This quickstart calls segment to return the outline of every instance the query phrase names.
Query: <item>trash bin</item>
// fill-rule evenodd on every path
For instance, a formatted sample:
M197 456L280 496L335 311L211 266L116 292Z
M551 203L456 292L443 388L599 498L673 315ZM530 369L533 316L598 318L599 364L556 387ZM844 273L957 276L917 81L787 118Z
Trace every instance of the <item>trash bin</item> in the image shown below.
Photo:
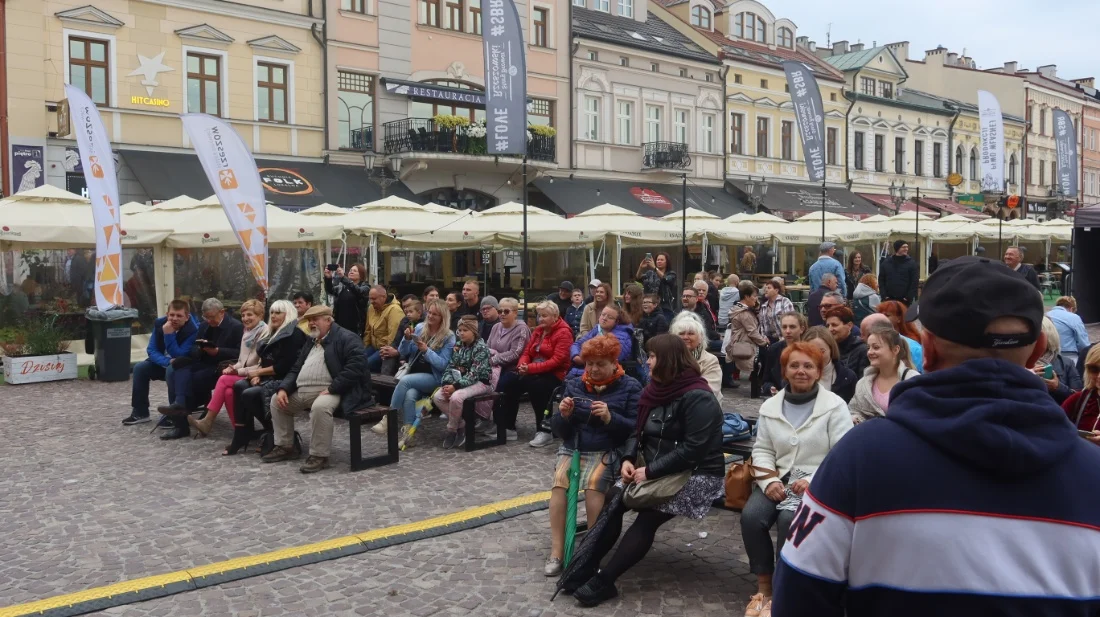
M88 323L88 336L86 340L86 352L94 354L94 367L89 372L89 377L103 381L125 381L129 379L130 373L131 345L131 325L138 316L138 310L121 308L104 311L89 307L85 312Z

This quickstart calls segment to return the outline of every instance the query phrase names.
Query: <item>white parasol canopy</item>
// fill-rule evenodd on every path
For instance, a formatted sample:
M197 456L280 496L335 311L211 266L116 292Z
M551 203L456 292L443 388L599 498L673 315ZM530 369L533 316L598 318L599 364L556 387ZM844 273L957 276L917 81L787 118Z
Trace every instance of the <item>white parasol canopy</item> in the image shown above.
M0 201L0 241L4 242L33 244L44 247L70 248L96 245L94 222L89 200L80 196L50 185L44 185L34 189L22 192ZM168 237L171 226L144 221L123 212L121 218L122 246L149 246L158 244Z

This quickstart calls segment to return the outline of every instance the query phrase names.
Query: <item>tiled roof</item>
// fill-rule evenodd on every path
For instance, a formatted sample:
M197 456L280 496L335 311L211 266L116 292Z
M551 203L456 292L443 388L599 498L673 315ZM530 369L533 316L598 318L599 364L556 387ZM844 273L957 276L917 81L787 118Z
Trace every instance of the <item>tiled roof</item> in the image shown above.
M792 60L804 63L812 69L816 76L834 81L843 81L843 75L814 55L797 48L793 50L777 46L774 50L765 45L739 39L732 39L728 38L718 31L712 31L696 28L697 32L721 47L723 57L732 60L738 60L779 69L783 61Z
M645 22L578 7L573 7L572 32L578 36L645 50L709 63L718 64L718 59L650 11Z
M835 68L841 71L846 71L855 70L863 67L881 53L889 48L882 46L878 46L863 50L824 58L825 61Z
M904 88L901 93L900 98L901 100L929 107L938 107L942 106L945 109L951 110L948 104L953 105L963 110L973 113L978 113L979 109L976 104L940 96L919 91L908 88ZM1024 119L1017 116L1002 113L1003 119L1022 123Z

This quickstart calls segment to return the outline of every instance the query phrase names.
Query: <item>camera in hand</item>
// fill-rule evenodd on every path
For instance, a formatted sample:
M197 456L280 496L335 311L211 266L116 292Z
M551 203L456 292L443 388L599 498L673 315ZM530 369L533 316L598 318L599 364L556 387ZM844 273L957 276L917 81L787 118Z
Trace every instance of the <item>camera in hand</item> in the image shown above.
M341 267L337 264L333 263L327 265L326 268L327 269L332 272L335 272Z

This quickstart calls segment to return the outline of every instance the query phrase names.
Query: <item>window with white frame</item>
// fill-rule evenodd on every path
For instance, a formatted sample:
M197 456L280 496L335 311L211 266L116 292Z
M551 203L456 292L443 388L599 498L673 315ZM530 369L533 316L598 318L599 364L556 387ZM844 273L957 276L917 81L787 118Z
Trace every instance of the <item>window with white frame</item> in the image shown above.
M654 105L646 105L646 142L656 142L661 141L662 129L661 125L662 121L662 108Z
M69 50L69 83L85 92L95 104L110 106L110 82L109 41L79 36L70 36L68 40Z
M715 131L716 118L715 114L707 113L702 115L702 143L700 148L703 153L715 153L715 141L714 137Z
M618 12L619 16L630 18L634 18L634 0L618 0Z
M584 8L586 7L586 0L573 0L572 5Z
M689 129L688 124L688 110L676 109L674 112L674 120L675 140L677 143L686 144L688 143L688 133Z
M618 143L622 145L633 145L633 103L629 101L618 101L617 111L618 129Z
M368 4L368 0L341 0L341 9L344 10L363 14L367 13Z
M584 103L584 125L582 137L589 140L596 141L600 141L600 98L593 96L586 96Z
M595 9L604 12L610 12L610 0L595 0Z

